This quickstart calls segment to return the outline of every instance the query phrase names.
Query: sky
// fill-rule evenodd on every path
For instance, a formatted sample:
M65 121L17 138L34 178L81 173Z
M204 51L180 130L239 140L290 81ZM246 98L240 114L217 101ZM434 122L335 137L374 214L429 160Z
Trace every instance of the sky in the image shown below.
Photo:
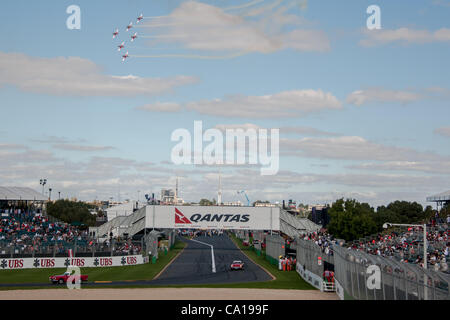
M0 105L0 185L30 187L41 192L39 180L46 177L54 195L84 200L143 199L144 194L159 193L162 188L174 188L178 176L180 197L187 201L217 198L219 170L222 178L223 201L246 201L237 190L245 190L251 201L292 199L300 203L318 204L329 203L340 197L352 198L378 206L397 200L418 201L426 206L425 197L450 189L450 31L450 0L346 0L281 0L125 1L45 0L37 2L20 0L1 3L0 14ZM176 143L170 138L175 129L186 129L193 134L194 121L202 121L204 128L279 129L280 170L274 175L261 175L259 165L174 165L170 154ZM369 30L367 9L371 4L380 7L380 29ZM80 8L80 29L69 29L67 8L73 4ZM117 47L123 40L125 47L119 52ZM126 51L129 55L125 62L121 60ZM137 37L132 43L130 36L135 33ZM140 13L145 18L137 24ZM131 21L134 27L125 31ZM119 34L112 38L117 27Z

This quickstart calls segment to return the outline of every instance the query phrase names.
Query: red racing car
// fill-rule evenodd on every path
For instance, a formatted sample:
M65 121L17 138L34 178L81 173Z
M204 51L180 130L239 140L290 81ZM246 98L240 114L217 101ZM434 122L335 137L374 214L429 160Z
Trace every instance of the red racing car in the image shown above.
M70 273L68 272L66 272L62 275L58 275L50 276L49 279L53 284L57 284L57 283L61 284L66 283L69 277L70 277ZM88 280L88 275L80 275L80 278L81 282L87 282ZM73 283L75 283L75 275L74 278Z
M233 263L231 264L231 268L232 272L234 270L244 270L244 263L242 261L236 260L237 261L233 261Z

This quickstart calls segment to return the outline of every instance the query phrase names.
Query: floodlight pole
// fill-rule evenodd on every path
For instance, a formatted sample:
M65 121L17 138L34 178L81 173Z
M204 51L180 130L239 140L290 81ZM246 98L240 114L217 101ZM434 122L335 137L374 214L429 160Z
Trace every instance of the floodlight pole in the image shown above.
M42 194L44 197L44 192L45 184L47 183L47 179L40 179L40 185L42 185Z

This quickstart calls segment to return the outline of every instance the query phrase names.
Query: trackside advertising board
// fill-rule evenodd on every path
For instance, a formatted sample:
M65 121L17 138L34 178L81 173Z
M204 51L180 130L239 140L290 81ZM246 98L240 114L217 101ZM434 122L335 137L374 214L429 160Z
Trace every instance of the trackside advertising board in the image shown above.
M67 258L62 257L54 258L53 257L47 258L22 258L0 259L0 270L13 269L27 269L50 268L67 268L68 266L87 267L102 267L127 266L141 264L145 263L142 255L132 255L128 256L98 257L91 257L83 258L79 257Z
M238 207L216 206L146 206L146 228L181 228L185 229L189 228L194 229L233 229L256 230L279 230L280 226L280 208L276 207Z

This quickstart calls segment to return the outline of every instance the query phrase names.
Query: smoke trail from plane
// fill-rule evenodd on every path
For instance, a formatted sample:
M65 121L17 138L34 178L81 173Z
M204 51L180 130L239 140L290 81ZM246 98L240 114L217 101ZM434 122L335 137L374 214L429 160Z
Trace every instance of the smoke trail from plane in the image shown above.
M146 20L149 19L156 19L165 18L169 17L169 15L166 15L162 16L154 16L144 17L142 18Z
M187 58L192 59L213 60L221 60L230 59L245 55L248 52L239 52L237 53L228 55L220 56L210 56L200 55L178 54L171 54L149 55L130 55L130 57L135 58Z
M264 0L255 0L241 5L229 7L228 8L224 8L223 11L228 11L232 10L241 9L256 5L256 4L266 1Z
M179 25L183 25L179 23L171 23L163 24L165 23L159 24L154 23L156 24L151 23L153 24L145 24L137 26L134 27L137 28L144 28L161 27L165 27Z
M154 39L163 38L179 38L188 37L191 35L185 34L176 34L172 35L168 34L170 35L160 35L144 36L140 36L140 38Z

